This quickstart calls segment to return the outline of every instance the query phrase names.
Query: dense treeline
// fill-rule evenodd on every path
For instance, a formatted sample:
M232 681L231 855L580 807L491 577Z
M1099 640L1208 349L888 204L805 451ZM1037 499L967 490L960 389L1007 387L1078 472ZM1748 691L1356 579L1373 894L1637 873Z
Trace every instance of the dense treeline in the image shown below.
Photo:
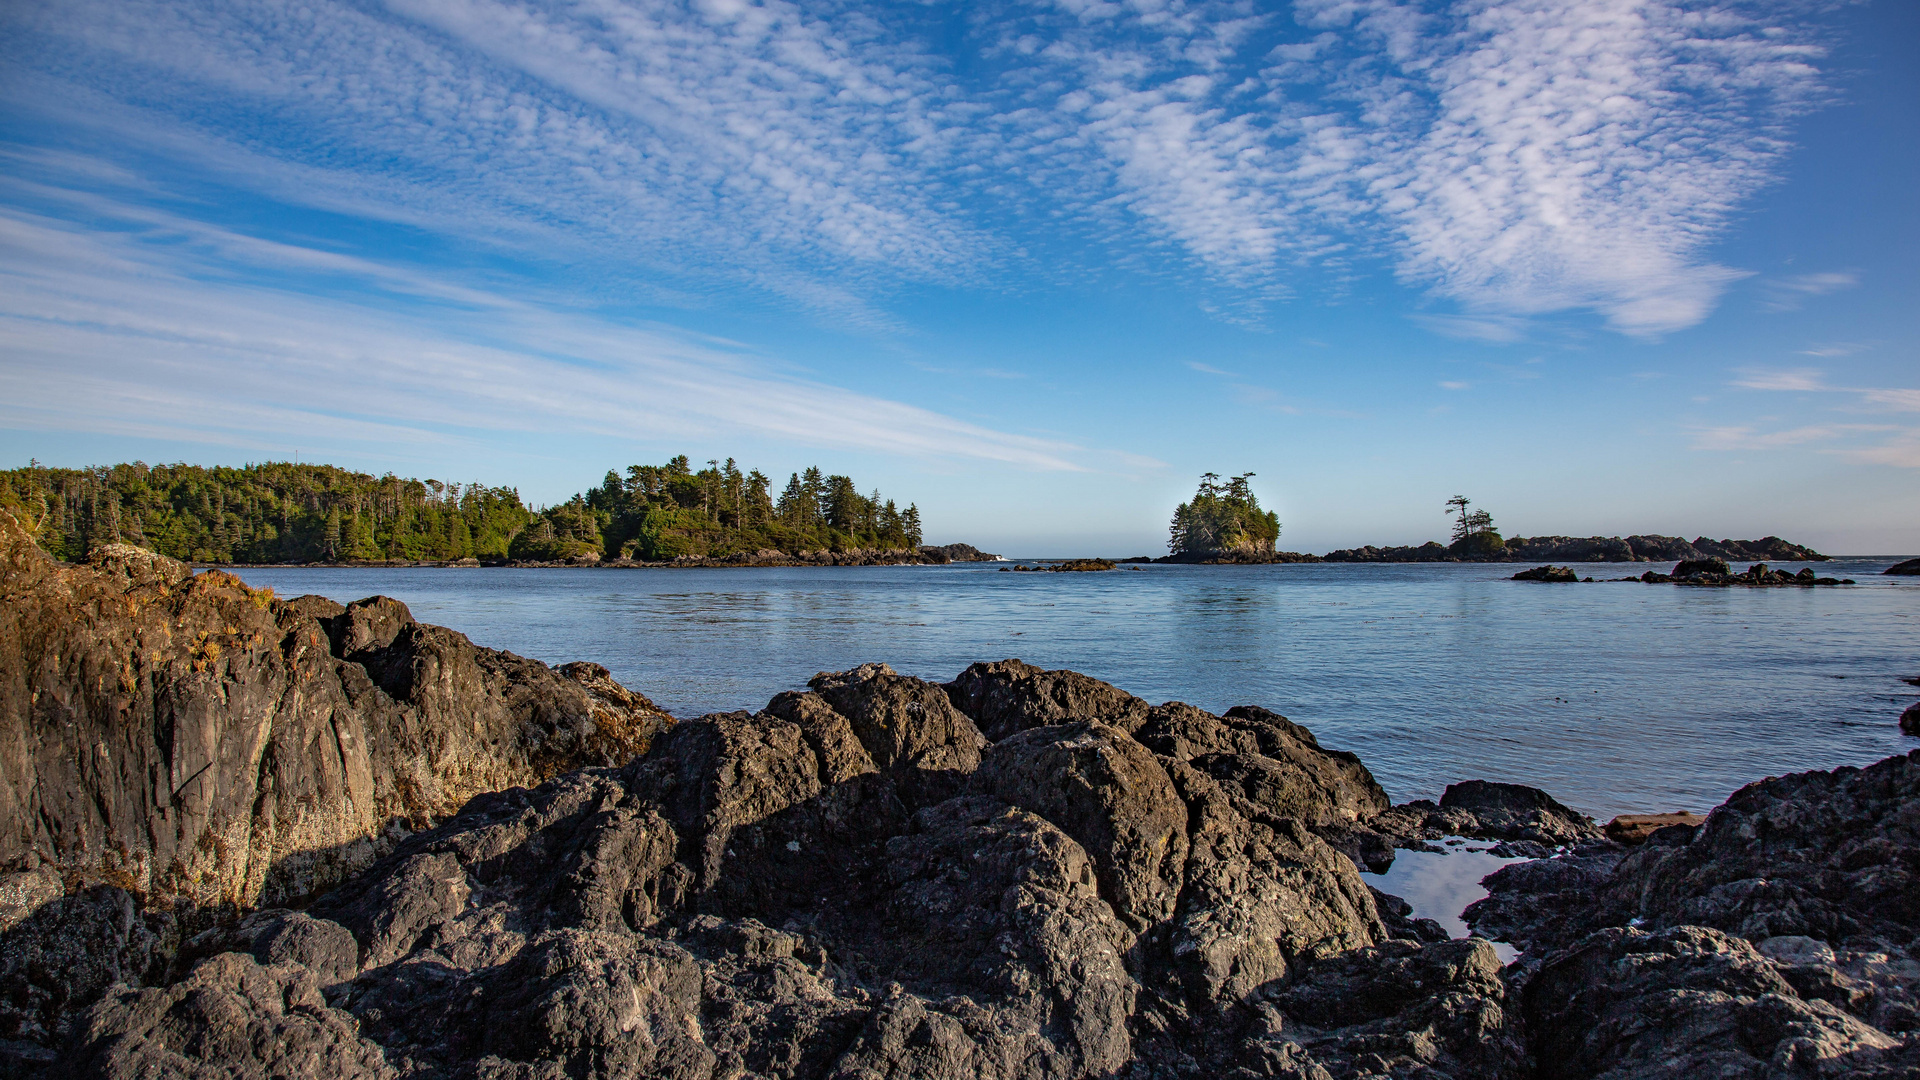
M505 558L512 540L536 518L513 489L357 473L327 465L268 463L236 468L134 463L74 470L33 466L0 473L0 500L26 513L43 548L62 559L81 560L95 544L130 543L182 560L227 563L256 563Z
M0 503L28 521L44 549L65 560L81 560L99 543L129 543L184 560L219 563L255 563L520 559L548 561L585 556L669 559L680 555L725 556L742 552L917 548L922 538L917 506L901 509L875 492L862 496L849 477L824 475L815 467L794 475L777 500L768 478L757 470L743 474L731 458L695 472L684 455L661 466L630 466L624 476L610 471L601 486L544 511L526 507L515 489L357 473L327 465L268 463L236 468L134 463L82 469L47 468L36 464L0 473Z

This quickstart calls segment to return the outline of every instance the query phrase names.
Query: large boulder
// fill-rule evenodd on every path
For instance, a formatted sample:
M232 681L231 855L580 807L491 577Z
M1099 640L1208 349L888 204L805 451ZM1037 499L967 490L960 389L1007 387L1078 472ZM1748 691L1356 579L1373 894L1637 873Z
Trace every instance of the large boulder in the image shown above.
M313 972L296 962L260 966L251 957L229 952L207 959L182 980L164 988L136 989L121 987L100 1001L78 1026L61 1071L71 1077L175 1077L211 1080L215 1077L326 1077L330 1080L389 1080L397 1075L381 1047L360 1035L355 1017L327 1005Z
M1298 819L1311 826L1347 824L1366 820L1390 806L1386 793L1354 753L1323 749L1309 730L1266 708L1238 705L1220 717L1176 701L1154 708L1136 732L1137 739L1163 757L1193 764L1249 801L1276 815Z
M997 741L1034 726L1096 720L1130 732L1148 715L1148 703L1109 684L1072 671L1046 671L1016 659L973 664L943 688L954 705L973 720L988 739Z
M1882 571L1882 575L1920 575L1920 558L1915 558L1902 561L1893 565Z
M1462 811L1471 814L1477 826L1477 835L1488 838L1526 840L1546 844L1560 844L1600 838L1602 832L1591 819L1561 804L1541 789L1522 785L1475 780L1448 785L1438 806L1443 811Z
M1095 721L1031 728L994 745L973 777L973 789L1038 814L1073 837L1094 859L1102 893L1119 917L1137 933L1171 916L1179 894L1188 853L1186 807L1153 754L1122 732Z
M392 821L415 828L449 816L476 793L532 783L581 765L625 763L672 719L589 664L557 671L513 654L479 648L454 631L417 623L399 601L378 597L344 607L314 596L286 602L218 570L197 574L171 559L119 544L96 549L88 566L63 567L41 552L13 518L0 518L0 812L0 867L23 871L45 862L70 879L119 885L139 896L202 908L282 903L314 893L373 861Z

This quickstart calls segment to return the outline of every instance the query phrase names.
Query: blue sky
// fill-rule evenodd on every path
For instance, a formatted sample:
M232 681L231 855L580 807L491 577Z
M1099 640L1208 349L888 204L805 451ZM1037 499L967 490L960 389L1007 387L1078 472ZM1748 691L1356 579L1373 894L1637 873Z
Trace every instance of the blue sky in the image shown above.
M922 506L929 538L1021 554L1158 553L1170 512L1201 472L1252 472L1291 549L1422 541L1444 535L1443 499L1464 492L1511 533L1782 535L1841 553L1920 552L1920 218L1913 193L1920 94L1920 4L1581 0L807 4L706 2L16 0L0 17L0 461L323 460L372 471L516 485L531 502L558 501L625 463L732 456L778 476L813 463Z

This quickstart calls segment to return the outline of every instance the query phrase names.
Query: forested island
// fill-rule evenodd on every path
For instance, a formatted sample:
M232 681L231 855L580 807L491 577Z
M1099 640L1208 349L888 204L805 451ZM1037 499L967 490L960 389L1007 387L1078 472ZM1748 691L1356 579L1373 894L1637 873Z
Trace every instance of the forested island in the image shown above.
M102 544L127 543L184 561L225 564L370 563L474 560L532 562L656 561L856 555L943 562L972 550L920 549L922 538L918 505L860 492L851 478L811 468L793 474L777 498L770 478L757 469L742 471L731 457L696 470L683 454L662 465L636 465L606 474L602 484L550 508L529 508L514 488L360 473L328 465L273 462L238 467L129 464L77 469L32 465L0 473L0 505L30 523L41 546L64 561L81 561Z

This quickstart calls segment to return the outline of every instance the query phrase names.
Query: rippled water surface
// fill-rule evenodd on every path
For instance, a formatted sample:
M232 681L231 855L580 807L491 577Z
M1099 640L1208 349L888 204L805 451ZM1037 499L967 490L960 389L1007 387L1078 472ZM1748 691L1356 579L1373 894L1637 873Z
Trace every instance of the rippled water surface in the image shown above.
M903 672L944 682L973 661L1010 657L1090 673L1154 702L1179 699L1215 711L1240 703L1266 705L1312 728L1324 745L1357 751L1396 800L1437 796L1448 782L1477 777L1538 785L1589 814L1711 808L1742 784L1769 774L1868 762L1920 746L1897 730L1897 716L1920 692L1900 679L1920 676L1920 580L1877 576L1893 559L1817 563L1820 574L1858 579L1851 588L1701 589L1633 583L1558 585L1506 581L1516 566L1311 564L1256 567L1156 567L1100 573L1002 573L995 565L711 570L243 568L240 576L289 596L316 592L344 602L380 592L405 601L420 619L455 627L480 644L551 661L594 660L677 715L756 707L817 673L878 659ZM1580 567L1597 579L1643 572L1642 565Z

